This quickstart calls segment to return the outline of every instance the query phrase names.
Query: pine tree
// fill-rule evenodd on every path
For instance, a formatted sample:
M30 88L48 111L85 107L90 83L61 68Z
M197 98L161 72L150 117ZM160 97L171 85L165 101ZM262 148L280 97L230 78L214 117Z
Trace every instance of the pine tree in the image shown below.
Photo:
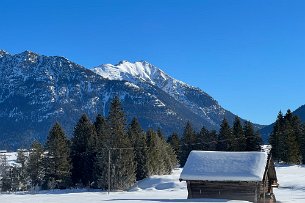
M299 137L298 137L300 145L300 151L302 159L302 164L304 164L305 162L305 124L301 124L301 128L299 129L301 129Z
M229 125L226 119L227 118L224 118L220 127L220 129L218 138L218 142L216 148L219 151L231 151L232 149L232 130Z
M164 170L163 174L171 174L172 170L176 167L177 167L178 162L177 157L175 153L173 147L172 149L171 145L164 141L166 140L162 139L161 140L162 147L162 151L164 162Z
M209 142L209 146L207 150L211 151L215 151L216 150L218 137L216 130L213 130L209 132L209 140L208 138Z
M14 192L19 191L25 191L27 188L26 181L19 175L23 175L20 173L22 173L19 167L19 166L14 165L16 166L10 166L9 169L9 175L8 184L10 187L10 189L9 190Z
M280 161L283 147L284 147L284 138L283 134L284 122L284 118L282 112L280 111L277 117L277 119L273 127L273 130L269 138L269 142L272 146L272 151L271 149L272 156L274 160Z
M134 154L136 166L136 180L141 180L147 177L148 177L148 172L147 155L147 151L146 138L144 133L137 119L135 118L134 117L128 129L128 135L131 141L132 145L134 149Z
M26 155L26 154L25 150L20 149L17 153L17 158L16 163L17 163L20 165L14 169L16 169L15 174L16 182L18 178L18 183L15 182L16 187L15 185L16 190L14 191L19 190L23 191L27 190L28 175L27 172L27 164L28 158Z
M162 154L163 154L162 158L164 161L164 167L162 173L163 174L170 174L175 167L176 167L178 163L177 158L173 149L166 141L164 136L160 128L158 128L157 133L158 137L160 138L161 150Z
M165 163L163 157L162 151L162 147L161 138L158 136L156 132L155 132L151 129L150 128L147 132L147 137L148 157L148 172L149 176L156 175L161 175L164 173L165 169Z
M179 158L180 156L180 163L182 168L184 166L186 162L190 152L194 149L195 149L195 144L197 140L196 138L196 134L192 127L192 126L190 122L187 122L186 126L185 126L181 142L181 152Z
M246 141L245 136L244 134L242 125L239 117L236 116L234 121L233 126L232 133L233 131L233 137L232 150L235 151L245 151L246 149Z
M94 180L93 175L93 163L95 158L94 153L94 149L96 145L95 140L96 142L96 132L94 127L85 113L80 119L75 127L74 132L72 139L71 151L72 169L72 180L74 184L81 184L86 187L91 186Z
M127 135L126 130L126 122L125 115L122 108L120 100L118 97L115 97L111 103L108 119L108 124L111 130L110 132L111 144L110 142L112 148L116 148L116 150L112 150L111 155L112 170L111 173L112 189L127 189L135 183L136 179L134 156L131 143Z
M41 187L44 175L43 158L43 147L38 141L34 141L32 145L31 144L31 149L29 153L29 157L28 162L27 171L29 178L30 184L32 189L38 189Z
M45 149L47 153L45 156L45 166L44 187L47 189L64 189L70 186L71 178L70 170L71 172L70 150L69 141L66 136L62 128L59 123L55 123L55 124L50 131L46 141Z
M204 127L202 127L197 137L197 143L203 143L199 145L195 145L197 150L214 151L216 149L217 137L217 132L215 131L211 131L211 132Z
M286 142L287 148L287 156L283 157L282 160L287 163L292 164L300 164L301 161L300 156L301 156L299 148L299 143L297 142L297 138L295 134L294 135L293 127L289 124L291 123L287 123L285 129L286 134L287 138Z
M179 155L180 149L180 139L177 133L174 133L168 137L167 141L171 146L173 148L174 152L176 155L177 156Z
M299 120L298 117L294 116L290 110L288 110L284 118L285 122L285 132L284 130L286 137L286 146L287 156L284 157L283 161L290 164L300 164L301 160L300 141L299 137L302 132L301 131L301 125Z
M195 142L199 143L195 145L195 149L198 150L208 150L210 145L211 140L210 139L210 134L208 130L204 127L202 127L198 135L197 136L197 141ZM202 144L199 144L200 143Z
M96 155L94 163L94 168L93 175L95 184L93 186L97 188L108 189L108 156L110 145L110 137L109 128L106 120L103 116L99 115L98 115L94 124L96 131L96 144L95 151Z
M254 131L253 125L248 121L247 120L244 124L244 133L246 140L246 151L259 151L261 148L262 141L261 137L259 133Z
M11 180L9 175L10 169L9 165L8 164L7 155L5 154L0 154L0 185L1 191L6 192L6 191L10 191L11 187Z

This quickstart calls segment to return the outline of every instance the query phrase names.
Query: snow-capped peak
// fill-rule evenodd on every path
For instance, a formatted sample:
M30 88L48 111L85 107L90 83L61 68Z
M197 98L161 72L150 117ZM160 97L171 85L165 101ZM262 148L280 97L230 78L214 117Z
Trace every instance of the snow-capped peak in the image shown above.
M124 80L134 84L140 87L142 82L148 83L158 87L171 96L182 103L191 108L194 109L194 112L198 112L198 109L202 109L199 111L204 111L205 115L210 110L201 108L202 105L195 104L194 102L189 100L188 92L197 92L192 94L204 95L205 98L209 97L208 101L212 101L210 103L215 105L208 108L220 108L216 101L214 101L211 97L201 90L197 88L191 86L181 81L177 80L170 76L160 69L153 65L145 61L139 61L134 63L127 61L122 61L116 65L109 64L105 64L98 67L92 69L96 74L100 75L105 78L112 80Z
M169 80L173 81L174 79L168 75L163 71L155 66L145 61L138 61L133 63L125 60L122 61L115 65L109 64L104 64L95 68L93 68L93 71L98 74L105 78L112 80L126 80L130 82L135 82L142 81L150 83L154 85L160 86L164 86L164 83Z

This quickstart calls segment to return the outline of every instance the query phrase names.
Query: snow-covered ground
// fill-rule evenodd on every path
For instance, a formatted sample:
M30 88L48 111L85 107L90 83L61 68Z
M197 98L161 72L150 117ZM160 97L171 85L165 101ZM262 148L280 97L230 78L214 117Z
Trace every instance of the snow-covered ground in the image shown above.
M38 194L4 194L0 195L0 203L69 203L99 203L103 202L132 203L170 203L193 202L218 202L241 203L244 201L213 200L211 199L187 200L187 191L185 182L179 182L179 177L182 169L176 169L172 175L160 176L154 176L148 179L139 182L139 184L127 192L112 192L109 196L106 192L92 191L91 192L85 191L54 191L42 192ZM279 203L305 203L305 166L278 166L276 169L277 171L280 187L279 189L275 189L275 195Z

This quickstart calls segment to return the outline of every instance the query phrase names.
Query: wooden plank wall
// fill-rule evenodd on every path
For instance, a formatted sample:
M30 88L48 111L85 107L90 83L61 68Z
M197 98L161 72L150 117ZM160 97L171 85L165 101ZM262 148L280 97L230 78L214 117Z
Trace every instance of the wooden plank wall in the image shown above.
M240 200L244 200L252 202L256 202L259 197L260 193L260 188L261 184L260 183L252 182L221 182L197 181L187 181L189 195L188 198L210 198L227 199Z

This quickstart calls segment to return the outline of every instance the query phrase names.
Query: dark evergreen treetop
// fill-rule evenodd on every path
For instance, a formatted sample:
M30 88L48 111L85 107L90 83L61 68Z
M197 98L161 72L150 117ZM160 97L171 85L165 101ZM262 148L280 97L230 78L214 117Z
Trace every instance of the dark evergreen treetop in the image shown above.
M81 184L85 186L89 186L93 180L93 165L95 154L96 140L96 133L95 128L91 122L86 114L83 114L76 125L72 139L71 151L72 165L73 163L72 170L72 179L74 184Z
M70 186L70 172L71 168L70 151L70 143L63 130L59 123L55 123L55 124L51 129L47 138L47 141L45 145L45 148L47 152L45 159L46 159L45 164L45 175L44 179L45 183L45 189L55 189L53 188L61 189L66 188Z
M138 137L142 138L144 134L144 132L137 118L133 118L128 128L128 134L130 138L130 139L132 142L136 142Z
M76 125L74 129L74 133L72 139L72 150L73 152L76 151L80 153L83 153L87 151L90 145L91 147L92 143L92 140L95 140L93 139L96 135L96 133L91 122L86 114L83 114Z
M134 153L132 149L132 145L126 131L126 121L125 114L122 107L120 100L118 96L116 96L111 103L108 118L108 123L110 131L110 146L113 148L120 148L122 149L113 150L111 153L112 160L111 161L114 167L112 175L114 178L112 182L113 184L113 188L118 189L123 189L123 190L128 188L135 183L136 179L136 172L135 174L136 167L134 161Z
M108 118L108 124L110 129L112 144L111 142L111 147L125 147L129 145L131 145L130 144L126 138L126 120L124 112L122 107L121 102L118 96L115 96L111 103Z
M219 135L218 137L217 150L220 151L228 151L232 150L232 130L230 126L229 125L228 121L224 118L220 127Z
M31 150L30 150L27 168L27 172L29 177L29 182L30 180L31 187L40 186L42 185L42 181L44 176L43 161L43 151L44 153L43 146L38 141L34 141L31 146Z
M141 180L147 177L148 177L148 166L147 151L148 151L147 147L146 138L144 132L141 127L140 124L136 118L133 118L128 128L128 135L134 149L133 148L134 154L134 160L136 164L136 178L137 180Z
M190 122L187 122L185 127L184 130L183 135L181 139L181 149L179 157L180 157L180 163L182 167L184 166L185 162L186 162L190 152L196 148L196 143L197 139L195 131L194 131Z
M245 151L246 149L246 141L245 136L244 134L242 125L239 117L236 116L233 125L233 130L232 128L233 137L234 141L233 139L232 147L233 151Z
M177 156L179 155L180 147L180 139L177 133L174 133L168 137L167 142L170 144L174 151Z
M99 151L105 148L109 148L110 146L110 130L107 121L102 115L98 114L95 121L94 125L96 132L96 147L100 149L95 149Z
M251 122L247 121L244 124L244 132L246 140L246 151L259 151L261 148L262 141L261 137L259 133L254 131L254 128Z

